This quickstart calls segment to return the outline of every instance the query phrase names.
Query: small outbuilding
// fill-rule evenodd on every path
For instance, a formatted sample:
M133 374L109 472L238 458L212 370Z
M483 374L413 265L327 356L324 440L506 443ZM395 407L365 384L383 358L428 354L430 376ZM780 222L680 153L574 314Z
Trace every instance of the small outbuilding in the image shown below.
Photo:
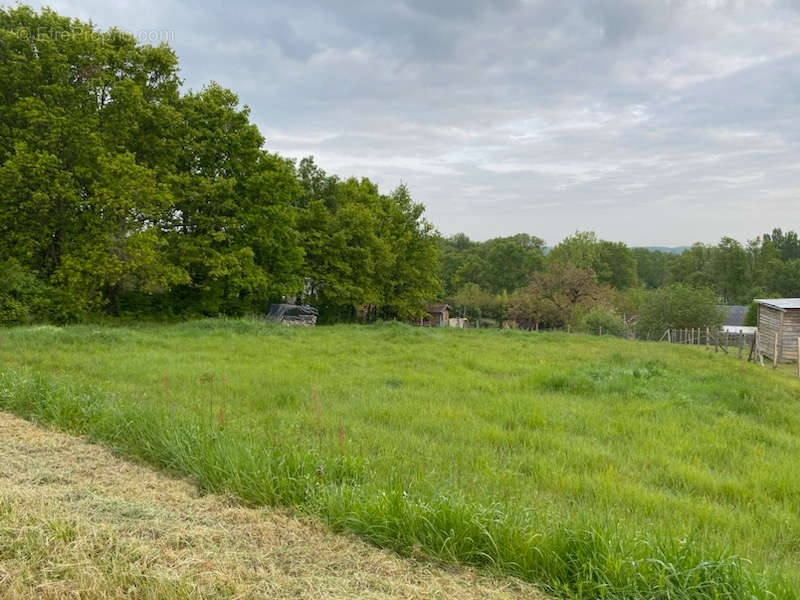
M448 304L432 304L426 307L427 317L423 321L423 325L434 327L444 327L449 326L449 310L450 308Z
M726 316L720 331L725 333L742 334L746 334L753 335L756 331L757 327L744 325L748 310L748 306L721 305L720 307Z
M800 298L781 298L777 299L754 299L758 306L758 318L757 335L758 343L757 352L764 356L774 359L776 344L777 346L777 362L796 362L798 358L798 339L800 335Z
M748 308L747 306L722 305L718 307L725 313L725 320L722 326L733 327L744 326L744 322L747 314Z

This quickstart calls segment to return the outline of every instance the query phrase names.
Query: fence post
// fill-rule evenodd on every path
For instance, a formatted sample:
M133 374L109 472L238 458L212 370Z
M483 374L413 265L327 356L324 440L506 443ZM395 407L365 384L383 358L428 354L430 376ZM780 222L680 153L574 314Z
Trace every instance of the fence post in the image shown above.
M741 331L739 334L739 350L738 357L740 360L744 357L742 355L744 344L744 335Z
M706 327L706 349L709 350L710 350L710 331L709 327Z
M800 337L797 338L798 354L798 377L800 377Z
M778 335L777 332L774 336L773 360L773 369L777 369L778 355Z
M757 362L758 358L759 346L759 333L757 330L754 334L752 352L751 350L753 362Z

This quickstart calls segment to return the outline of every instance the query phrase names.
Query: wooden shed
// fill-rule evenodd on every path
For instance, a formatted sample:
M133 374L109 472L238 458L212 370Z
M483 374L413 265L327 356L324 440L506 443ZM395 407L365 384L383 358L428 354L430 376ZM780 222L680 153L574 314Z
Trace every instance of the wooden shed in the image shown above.
M423 320L423 325L435 327L445 327L449 325L449 312L450 306L447 304L432 304L427 307L426 311L428 314L427 318Z
M777 362L796 362L798 358L798 337L800 337L800 298L781 298L779 299L756 299L755 301L758 305L758 352L766 357L774 358L776 342L777 340Z

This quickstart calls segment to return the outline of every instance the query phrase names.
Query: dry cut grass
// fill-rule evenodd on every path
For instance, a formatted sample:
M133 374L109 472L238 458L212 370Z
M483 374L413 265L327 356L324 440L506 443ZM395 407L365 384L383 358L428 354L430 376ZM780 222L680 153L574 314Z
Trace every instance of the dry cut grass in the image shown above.
M247 509L222 496L200 495L193 485L118 458L105 449L0 412L0 598L187 598L191 597L358 598L542 598L535 589L507 578L497 580L462 569L449 570L421 561L403 559L370 546L350 536L333 534L316 522L273 509Z

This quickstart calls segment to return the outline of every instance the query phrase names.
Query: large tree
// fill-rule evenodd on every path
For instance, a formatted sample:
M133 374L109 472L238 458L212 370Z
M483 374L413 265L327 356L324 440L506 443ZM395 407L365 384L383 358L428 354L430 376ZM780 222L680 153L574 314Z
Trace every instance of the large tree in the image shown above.
M439 244L436 232L423 216L424 207L413 201L407 189L402 185L388 195L381 194L376 186L367 179L349 179L344 181L328 176L309 159L303 159L298 168L299 180L303 191L296 203L298 214L298 225L305 254L301 271L303 278L302 296L306 301L318 304L332 319L350 319L360 310L365 310L371 318L418 317L427 303L441 292L439 276Z
M581 269L591 269L596 274L598 282L606 284L620 290L635 286L637 282L637 265L634 255L628 246L621 242L611 242L598 239L594 232L576 232L575 234L564 239L548 254L548 260L557 263L568 264Z
M180 149L177 155L175 172L168 178L175 199L169 219L164 226L170 245L171 260L188 271L189 281L175 289L175 296L181 307L208 314L223 312L234 313L261 307L268 300L290 292L299 286L302 255L294 223L293 203L301 194L292 163L262 150L263 139L258 130L250 121L247 107L240 108L235 94L213 83L201 92L187 94L179 103L181 121L176 128Z
M113 30L101 36L92 25L61 17L45 8L39 14L27 7L0 9L0 165L0 255L16 258L23 266L47 281L68 290L75 303L88 307L102 306L120 286L133 279L146 289L160 289L185 278L185 273L165 261L165 244L156 228L171 201L169 191L158 176L157 157L167 153L161 126L168 122L179 85L175 55L165 46L155 47L139 45L132 36Z
M603 299L602 291L596 280L595 273L590 269L577 267L571 264L551 261L544 270L535 274L526 288L517 292L511 299L511 315L517 322L529 327L538 323L543 323L551 327L563 327L568 324L577 309L588 309L601 303Z

